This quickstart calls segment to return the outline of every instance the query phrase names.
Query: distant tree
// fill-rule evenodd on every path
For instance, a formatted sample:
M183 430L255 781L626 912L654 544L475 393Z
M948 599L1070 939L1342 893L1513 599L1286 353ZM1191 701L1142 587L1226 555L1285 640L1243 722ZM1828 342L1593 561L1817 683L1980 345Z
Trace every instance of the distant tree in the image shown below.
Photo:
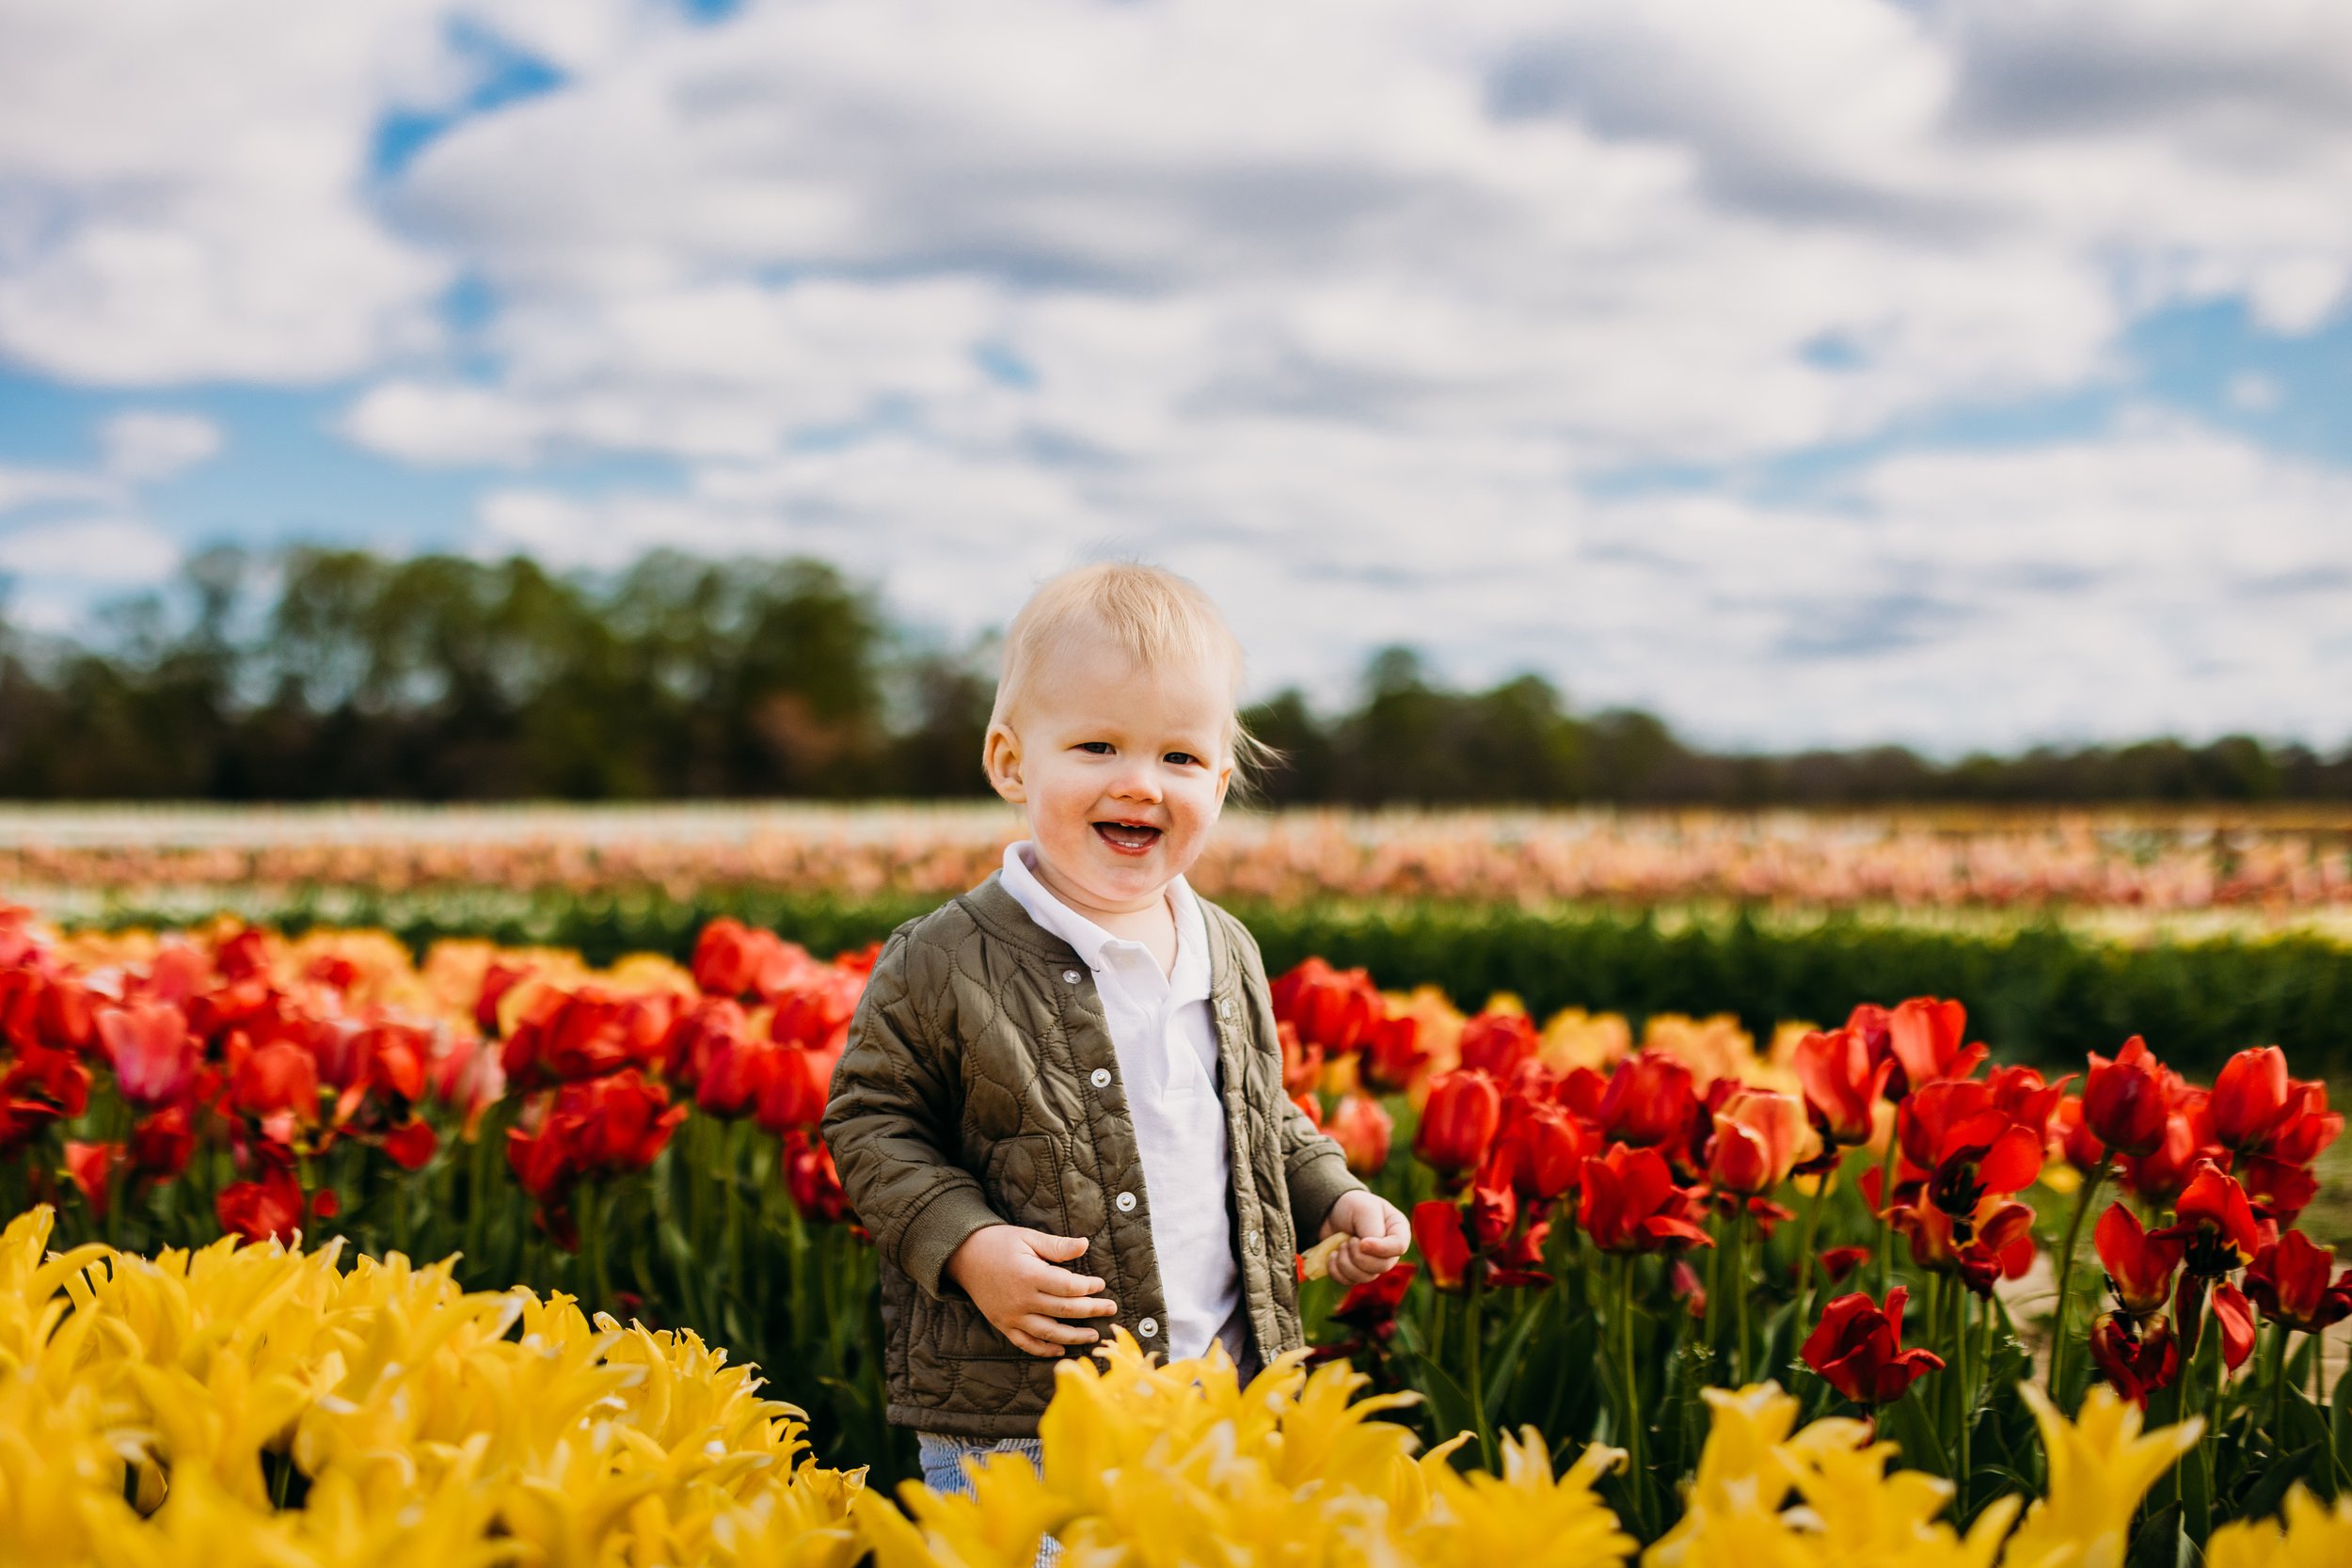
M224 547L193 556L172 587L105 606L87 642L20 633L0 620L0 793L22 799L645 799L726 796L955 797L986 792L977 759L993 695L993 643L949 652L891 625L873 594L817 561L710 560L657 550L620 573L555 574L536 562L300 546L265 556ZM1933 763L1897 746L1777 754L1708 752L1686 745L1658 716L1630 708L1579 715L1556 687L1530 673L1476 691L1446 686L1413 649L1393 645L1369 659L1356 706L1325 716L1294 689L1249 708L1245 722L1282 756L1261 792L1270 803L1873 804L1913 800L2005 802L2352 800L2352 756L2233 735L2199 747L2169 739Z

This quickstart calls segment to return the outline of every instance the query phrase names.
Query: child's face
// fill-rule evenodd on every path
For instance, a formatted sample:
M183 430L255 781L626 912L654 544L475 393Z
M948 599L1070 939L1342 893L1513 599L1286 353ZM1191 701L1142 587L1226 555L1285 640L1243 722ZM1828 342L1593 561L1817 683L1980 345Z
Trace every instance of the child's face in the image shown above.
M988 760L992 783L1006 800L1025 805L1033 839L1055 891L1100 910L1128 911L1147 907L1198 858L1221 807L1232 768L1226 743L1232 720L1231 693L1217 670L1179 666L1152 670L1137 669L1106 640L1073 639L1037 668L1015 715L989 735Z

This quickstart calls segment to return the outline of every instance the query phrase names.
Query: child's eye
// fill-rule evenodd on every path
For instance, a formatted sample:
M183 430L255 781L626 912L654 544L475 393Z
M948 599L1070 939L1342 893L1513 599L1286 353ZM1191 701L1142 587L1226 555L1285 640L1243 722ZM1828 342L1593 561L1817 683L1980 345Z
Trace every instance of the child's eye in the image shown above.
M1194 766L1199 760L1193 754L1181 752L1172 752L1165 754L1164 760L1181 767Z
M1098 754L1111 754L1113 748L1110 743L1100 741L1080 742L1077 749Z

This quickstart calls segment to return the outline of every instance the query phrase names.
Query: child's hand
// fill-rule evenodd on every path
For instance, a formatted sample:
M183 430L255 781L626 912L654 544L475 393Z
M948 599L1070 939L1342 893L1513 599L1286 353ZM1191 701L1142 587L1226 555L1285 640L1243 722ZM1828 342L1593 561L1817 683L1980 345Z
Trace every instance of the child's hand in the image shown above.
M1393 1205L1366 1190L1353 1190L1342 1196L1333 1205L1320 1231L1324 1238L1343 1234L1353 1238L1330 1257L1328 1276L1345 1285L1364 1284L1389 1269L1408 1250L1411 1228L1406 1215Z
M1106 1283L1100 1277L1075 1274L1058 1264L1083 1256L1089 1244L1083 1238L1062 1237L1009 1225L995 1225L975 1231L949 1256L946 1270L981 1309L987 1319L1019 1348L1036 1356L1057 1357L1065 1346L1093 1344L1102 1337L1092 1328L1057 1321L1073 1317L1105 1317L1117 1314L1116 1303L1098 1295Z

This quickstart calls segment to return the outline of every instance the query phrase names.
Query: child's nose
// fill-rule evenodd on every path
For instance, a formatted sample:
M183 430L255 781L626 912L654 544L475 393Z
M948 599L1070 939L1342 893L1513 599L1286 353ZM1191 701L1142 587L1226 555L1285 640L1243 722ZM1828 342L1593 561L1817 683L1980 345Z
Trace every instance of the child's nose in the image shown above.
M1116 798L1157 803L1161 794L1157 773L1150 764L1138 761L1120 769L1112 785L1112 792Z

